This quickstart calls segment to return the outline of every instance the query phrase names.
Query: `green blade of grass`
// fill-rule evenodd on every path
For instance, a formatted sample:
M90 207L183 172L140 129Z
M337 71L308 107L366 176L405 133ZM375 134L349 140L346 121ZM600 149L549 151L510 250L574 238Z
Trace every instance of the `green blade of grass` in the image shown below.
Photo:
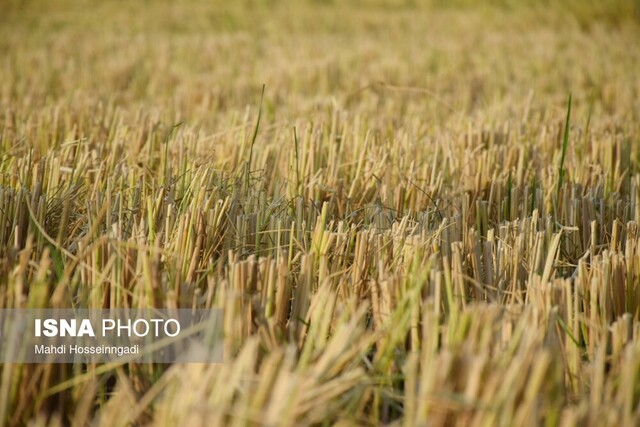
M559 168L559 174L558 185L556 195L556 209L558 209L558 205L560 193L563 181L564 173L564 164L566 156L566 152L568 144L570 119L571 112L572 96L570 92L569 94L567 105L567 113L564 130L562 145L561 158Z
M250 174L251 174L251 168L253 153L254 146L257 139L261 118L262 113L263 99L264 101L265 84L263 84L262 88L260 104L256 123L252 137L249 154L249 156L245 171L245 195L248 190Z

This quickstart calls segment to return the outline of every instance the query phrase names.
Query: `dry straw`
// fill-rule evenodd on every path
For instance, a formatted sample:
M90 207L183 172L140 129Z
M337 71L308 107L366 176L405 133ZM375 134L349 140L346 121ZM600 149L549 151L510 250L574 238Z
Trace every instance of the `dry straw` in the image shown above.
M568 0L542 9L534 4L463 8L432 2L369 1L338 4L267 2L217 4L156 2L142 13L142 4L56 2L39 5L8 1L0 34L0 216L0 307L224 307L225 363L218 365L3 365L0 374L0 418L4 424L209 425L630 425L640 424L640 265L638 144L638 28L631 2L616 0L605 6Z

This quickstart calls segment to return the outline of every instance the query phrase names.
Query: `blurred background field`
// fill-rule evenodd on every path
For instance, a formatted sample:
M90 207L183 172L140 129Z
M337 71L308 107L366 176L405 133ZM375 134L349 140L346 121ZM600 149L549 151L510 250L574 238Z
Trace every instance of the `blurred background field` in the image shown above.
M317 1L34 1L0 0L0 307L224 307L225 363L218 365L3 365L0 369L0 419L7 425L568 425L637 425L640 421L640 78L640 3L632 0L494 1L387 0Z

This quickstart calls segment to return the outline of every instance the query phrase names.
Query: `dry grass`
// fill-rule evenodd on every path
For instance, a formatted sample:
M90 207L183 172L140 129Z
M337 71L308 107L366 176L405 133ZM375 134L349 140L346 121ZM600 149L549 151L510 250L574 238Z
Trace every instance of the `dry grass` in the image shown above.
M637 425L640 421L640 76L639 10L632 1L576 2L539 6L534 2L495 1L475 6L418 1L300 2L279 1L205 2L23 2L1 1L5 13L0 22L0 307L224 307L225 363L218 365L102 365L83 368L64 365L3 365L0 376L0 420L9 425L147 425L382 425Z

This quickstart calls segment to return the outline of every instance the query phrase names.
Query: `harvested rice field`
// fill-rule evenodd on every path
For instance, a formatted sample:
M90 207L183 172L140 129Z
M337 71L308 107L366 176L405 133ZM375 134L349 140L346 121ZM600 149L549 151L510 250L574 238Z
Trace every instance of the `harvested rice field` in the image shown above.
M11 426L307 426L639 426L640 422L640 4L635 0L488 1L436 0L41 1L0 0L0 309L70 308L81 309L147 308L221 310L224 354L222 363L1 363L0 368L0 424ZM4 336L0 342L7 352L14 344Z

